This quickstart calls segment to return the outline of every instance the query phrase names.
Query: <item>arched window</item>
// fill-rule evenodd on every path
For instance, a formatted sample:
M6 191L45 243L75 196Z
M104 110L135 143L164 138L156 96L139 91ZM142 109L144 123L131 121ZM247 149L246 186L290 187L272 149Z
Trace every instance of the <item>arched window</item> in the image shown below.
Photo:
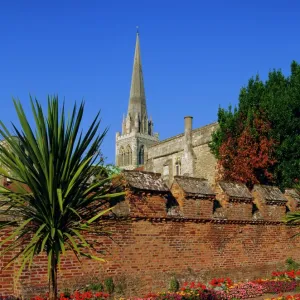
M126 154L125 156L126 160L125 158L126 162L126 165L131 165L132 163L132 151L130 146L128 145L126 148Z
M182 175L181 174L181 163L180 158L177 158L175 164L175 172L176 176Z
M143 165L144 163L144 145L142 145L139 150L138 157L138 161L139 165Z
M139 127L138 132L142 132L143 130L143 125L141 120L139 116L139 122L138 120Z
M119 151L119 166L123 166L125 162L125 152L124 147L121 147Z
M152 121L149 121L148 124L148 134L151 135L152 135Z
M147 118L145 115L144 119L144 123L143 121L144 127L143 133L147 134L148 133L147 130L147 121L148 123Z

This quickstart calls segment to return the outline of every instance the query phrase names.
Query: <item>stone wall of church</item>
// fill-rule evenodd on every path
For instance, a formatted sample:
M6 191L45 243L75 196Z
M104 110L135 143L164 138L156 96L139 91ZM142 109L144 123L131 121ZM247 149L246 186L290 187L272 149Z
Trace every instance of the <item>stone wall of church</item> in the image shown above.
M152 136L145 134L132 132L132 133L121 135L118 133L116 136L116 166L118 166L122 168L122 169L131 170L135 169L139 164L138 163L138 154L139 150L142 145L144 146L144 156L146 159L147 155L147 151L148 147L152 145L158 141L158 137L156 136ZM128 146L130 146L132 153L131 165L130 163L125 166L120 163L120 154L122 146L125 152ZM144 161L146 160L145 158Z
M200 178L204 178L208 180L210 183L214 183L215 179L216 171L216 167L217 161L213 154L210 151L210 149L207 142L204 144L200 145L193 148L194 151L197 158L196 160L195 167L195 176Z
M145 168L145 170L154 172L164 174L164 166L169 165L169 171L170 183L172 180L174 175L176 175L175 167L176 163L183 155L184 141L184 134L180 134L149 147L148 152L148 159ZM217 162L214 156L210 151L208 144L211 140L211 135L218 125L216 122L203 127L198 128L192 131L192 146L196 157L195 166L195 171L194 176L196 177L208 179L212 184L215 180L216 164Z

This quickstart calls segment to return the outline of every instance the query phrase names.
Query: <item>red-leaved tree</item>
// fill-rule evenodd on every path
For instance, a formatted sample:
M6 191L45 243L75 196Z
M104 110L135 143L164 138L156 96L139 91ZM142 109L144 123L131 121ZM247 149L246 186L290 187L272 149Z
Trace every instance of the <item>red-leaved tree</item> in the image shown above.
M219 150L220 158L218 163L219 177L218 179L236 181L244 183L251 187L257 183L270 183L274 180L270 170L276 161L274 157L274 149L276 145L275 141L269 134L271 127L270 123L260 116L255 115L251 122L240 121L240 133L238 134L230 132L227 133L227 137L221 145Z

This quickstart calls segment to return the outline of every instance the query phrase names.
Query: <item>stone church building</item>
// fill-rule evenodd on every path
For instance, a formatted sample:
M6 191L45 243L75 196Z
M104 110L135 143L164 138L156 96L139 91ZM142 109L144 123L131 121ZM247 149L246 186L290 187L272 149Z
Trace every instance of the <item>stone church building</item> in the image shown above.
M173 180L174 176L182 175L208 179L212 184L215 180L216 160L209 148L208 144L211 140L211 134L217 128L217 123L213 123L196 129L192 129L192 117L188 116L184 117L184 132L180 134L161 141L159 141L159 135L153 131L153 121L148 118L142 67L139 34L137 32L131 84L129 102L127 114L122 123L122 132L116 133L116 165L122 169L129 170L140 169L157 173L161 173L163 178L169 186Z

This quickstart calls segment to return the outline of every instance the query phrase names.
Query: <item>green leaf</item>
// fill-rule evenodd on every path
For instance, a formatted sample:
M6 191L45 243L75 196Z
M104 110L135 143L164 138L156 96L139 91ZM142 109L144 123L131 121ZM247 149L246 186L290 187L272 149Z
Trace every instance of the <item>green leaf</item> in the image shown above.
M105 210L100 212L100 213L96 215L87 221L86 223L89 225L96 220L106 213L113 209L113 207L110 208Z
M93 244L86 240L84 233L97 235L105 232L99 226L91 224L109 210L100 211L103 204L101 199L112 199L122 193L111 193L106 184L112 178L107 178L92 185L88 184L90 178L95 172L93 165L97 163L100 151L100 146L107 131L106 129L99 133L100 123L99 114L94 118L89 128L83 134L81 127L84 110L84 103L74 106L69 117L66 116L64 105L60 106L57 97L48 97L48 112L44 111L41 104L37 100L30 98L33 117L28 118L19 100L13 100L19 120L20 126L12 124L12 134L0 120L0 134L7 143L0 143L0 175L11 179L13 190L0 185L0 218L13 218L0 225L0 229L7 229L4 239L1 243L0 261L2 256L12 252L16 253L8 263L13 263L16 259L20 260L19 276L26 266L31 267L34 257L40 253L46 253L48 260L48 275L51 280L51 268L59 267L61 254L65 254L67 246L74 252L78 260L83 255L82 248L93 249ZM31 125L32 119L35 124ZM94 206L94 210L89 209Z
M62 195L62 191L61 189L57 189L57 195L60 209L61 213L65 212L63 210L63 202Z

